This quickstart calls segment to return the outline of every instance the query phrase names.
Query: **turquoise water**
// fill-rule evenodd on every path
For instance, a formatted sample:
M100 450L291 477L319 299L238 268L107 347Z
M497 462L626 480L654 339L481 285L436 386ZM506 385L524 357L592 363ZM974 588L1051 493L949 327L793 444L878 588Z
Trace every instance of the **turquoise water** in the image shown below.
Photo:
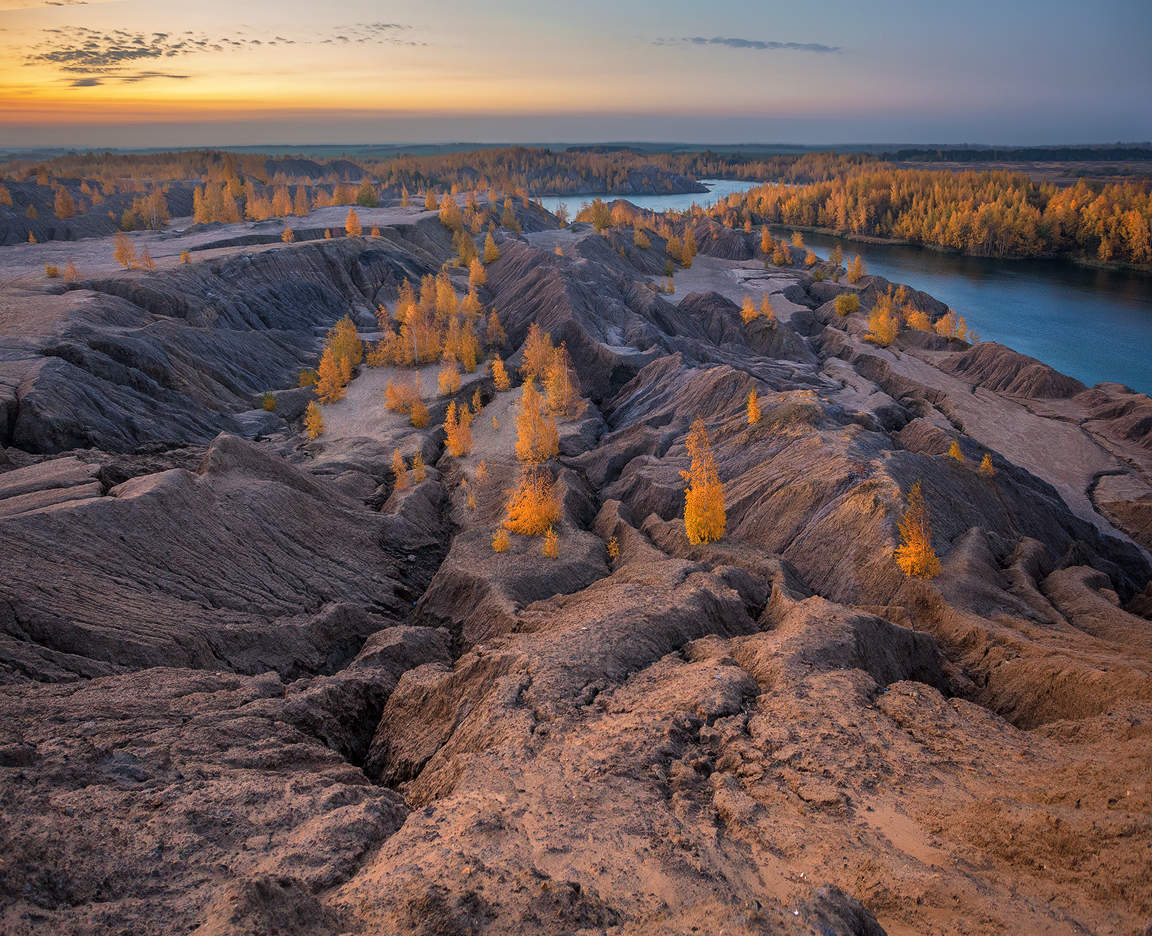
M1090 269L1056 261L986 259L947 254L912 246L876 245L842 241L829 236L805 234L805 241L823 257L834 244L841 243L847 260L860 253L868 272L920 289L948 304L987 340L994 340L1045 362L1087 384L1113 380L1152 395L1152 277L1131 273Z
M700 182L709 188L709 192L671 195L627 196L628 201L642 209L660 212L671 210L676 211L687 210L694 202L706 208L717 200L735 192L742 192L758 184L754 181L711 180L706 179ZM542 197L540 200L546 210L554 212L560 203L567 204L570 216L575 216L581 205L599 197L607 201L626 196L591 194L554 197Z
M859 252L868 271L924 291L953 307L984 340L994 340L1045 362L1089 385L1104 381L1119 382L1152 395L1152 277L1133 273L1089 269L1056 261L986 259L943 253L918 247L856 243L824 235L805 234L805 241L823 257L834 244L841 243L847 259ZM650 211L683 210L695 201L703 206L734 191L742 191L757 183L703 180L712 190L707 194L639 196L628 200ZM594 194L575 198L542 198L549 211L564 200L572 214ZM774 228L774 233L791 233L788 228Z

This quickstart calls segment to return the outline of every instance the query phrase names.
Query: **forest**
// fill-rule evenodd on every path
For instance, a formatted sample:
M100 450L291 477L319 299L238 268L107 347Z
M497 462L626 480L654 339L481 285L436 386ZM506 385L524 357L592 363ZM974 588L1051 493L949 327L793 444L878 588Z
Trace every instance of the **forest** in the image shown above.
M872 236L958 250L971 255L994 257L1041 257L1070 256L1139 265L1152 263L1152 191L1144 183L1078 183L1065 187L1035 183L1023 174L1004 172L959 172L898 169L883 163L854 167L832 179L796 186L772 182L729 197L712 212L742 222L783 224L827 230L836 234Z
M727 153L638 153L627 149L603 151L509 147L421 156L403 155L384 160L314 160L208 150L137 154L107 152L71 154L46 161L16 161L0 166L0 223L18 239L70 236L49 222L96 215L124 230L160 226L189 209L199 224L303 215L315 207L354 204L370 208L391 198L438 208L441 194L487 191L491 200L505 193L521 196L604 194L622 196L706 191L699 179L720 177L760 180L764 183L713 205L709 214L734 224L780 224L827 230L840 235L884 238L992 257L1065 257L1139 266L1152 263L1152 185L1145 181L1085 181L1062 186L1006 171L905 169L863 153L822 152L778 155Z

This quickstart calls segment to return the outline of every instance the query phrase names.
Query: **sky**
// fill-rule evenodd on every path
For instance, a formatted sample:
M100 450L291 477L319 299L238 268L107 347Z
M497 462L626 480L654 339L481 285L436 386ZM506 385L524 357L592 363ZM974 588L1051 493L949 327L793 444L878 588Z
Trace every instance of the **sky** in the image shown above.
M564 0L343 0L336 4L291 0L0 0L0 146L201 146L267 144L657 140L699 143L951 143L1036 144L1152 140L1152 3L1147 0L969 0L959 3L820 0L820 4L742 0Z

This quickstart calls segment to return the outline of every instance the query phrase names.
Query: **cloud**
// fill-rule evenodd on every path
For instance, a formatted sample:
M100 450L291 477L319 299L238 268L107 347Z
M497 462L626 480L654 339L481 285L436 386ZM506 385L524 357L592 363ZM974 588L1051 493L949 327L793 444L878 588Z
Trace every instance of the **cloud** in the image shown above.
M190 79L191 75L152 71L137 72L109 74L97 76L88 76L71 80L67 86L71 88L83 88L103 86L112 82L118 82L124 84L130 84L157 79L176 80Z
M755 40L731 37L715 37L709 38L697 36L654 40L654 45L681 45L718 46L736 49L747 49L761 51L775 51L779 50L808 52L824 54L839 53L842 47L816 43L803 43L787 41L763 40Z
M80 88L101 86L106 79L129 83L157 79L183 79L189 76L156 70L126 73L124 69L134 64L163 60L201 53L242 52L281 44L288 45L382 44L410 46L423 46L427 44L404 36L413 27L396 23L375 22L338 26L324 34L295 39L277 34L266 34L261 38L244 35L238 37L218 37L190 31L138 33L119 29L103 32L80 26L68 29L48 28L41 30L44 40L25 52L25 66L53 66L63 75L70 76L69 87ZM84 3L88 0L49 0L66 5Z

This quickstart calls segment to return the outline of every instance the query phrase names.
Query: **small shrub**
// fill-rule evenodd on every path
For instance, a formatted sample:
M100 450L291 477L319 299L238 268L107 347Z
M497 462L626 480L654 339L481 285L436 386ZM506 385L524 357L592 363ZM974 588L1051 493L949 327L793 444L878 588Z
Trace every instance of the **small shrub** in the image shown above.
M299 371L299 378L298 387L314 386L318 381L318 375L316 370L312 368L306 368Z
M305 427L309 438L315 439L325 431L325 425L323 415L320 407L315 401L311 401L308 405L305 412Z
M559 554L558 537L553 527L549 526L545 534L542 546L542 554L548 558L557 558Z
M989 454L985 453L979 467L978 471L981 476L988 477L993 477L995 474L995 470Z
M419 451L413 457L411 471L413 482L422 482L426 477L426 469L422 455Z
M191 260L191 256L190 251L186 250L182 250L180 254L180 262L183 264L190 264Z
M507 551L509 549L510 539L507 529L500 527L492 539L492 546L494 551L500 553Z
M262 406L265 411L270 412L274 412L276 409L276 399L272 392L266 390L262 396Z
M951 444L948 450L948 456L956 460L961 463L964 463L964 457L958 441L954 439Z
M394 474L394 490L405 490L408 486L408 476L407 467L404 458L401 454L398 449L394 449L391 466Z
M839 295L835 299L835 311L840 317L845 317L858 311L860 306L859 294L854 293L844 293Z
M616 536L613 536L609 538L607 545L607 551L610 561L614 562L620 557L620 549L618 540Z
M45 264L45 276L48 278L58 278L60 275L60 271L57 265Z

